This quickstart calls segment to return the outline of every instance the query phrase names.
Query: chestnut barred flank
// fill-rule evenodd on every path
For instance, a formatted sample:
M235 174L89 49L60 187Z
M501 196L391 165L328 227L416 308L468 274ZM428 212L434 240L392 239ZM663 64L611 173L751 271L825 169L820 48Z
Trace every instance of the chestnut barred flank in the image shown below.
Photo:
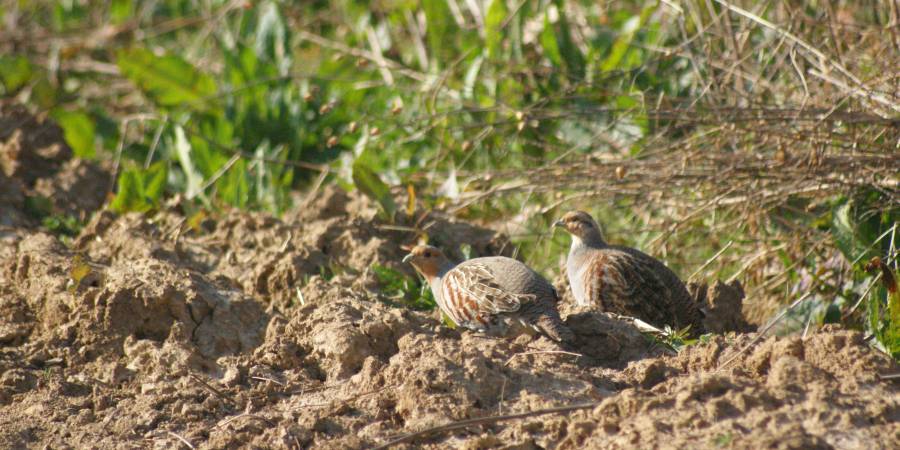
M516 321L545 334L554 340L567 342L573 339L572 333L563 325L556 307L559 298L555 288L541 276L520 261L505 257L489 257L475 258L456 265L450 262L438 248L421 245L413 249L404 259L412 264L428 281L439 307L456 324L470 329L491 333L505 333L509 325Z

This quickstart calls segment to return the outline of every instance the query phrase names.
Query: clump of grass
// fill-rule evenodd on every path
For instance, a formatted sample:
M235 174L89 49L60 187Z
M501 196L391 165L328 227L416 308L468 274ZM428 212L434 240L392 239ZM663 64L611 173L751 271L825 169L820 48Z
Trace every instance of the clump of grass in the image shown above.
M421 282L416 278L412 278L396 270L375 263L371 268L373 274L378 282L384 296L392 302L397 303L416 310L427 311L433 310L437 305L430 288L427 284Z

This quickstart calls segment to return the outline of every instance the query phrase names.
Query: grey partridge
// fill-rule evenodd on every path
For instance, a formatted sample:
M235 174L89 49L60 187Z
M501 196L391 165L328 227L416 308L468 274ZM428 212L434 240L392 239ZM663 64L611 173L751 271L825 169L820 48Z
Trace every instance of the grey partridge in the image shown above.
M597 223L590 215L582 211L573 211L565 215L553 225L562 228L572 234L572 242L567 261L567 275L572 292L578 305L638 318L660 328L669 325L679 330L690 325L690 332L695 335L703 331L703 312L693 299L678 276L658 260L638 250L623 246L610 245L604 240Z
M562 322L556 307L559 297L554 287L540 275L523 263L511 258L498 256L474 258L455 265L436 247L419 244L402 261L410 262L429 284L439 307L455 324L471 329L494 334L505 332L510 320L517 321L538 331L557 341L570 342L573 338L572 332Z

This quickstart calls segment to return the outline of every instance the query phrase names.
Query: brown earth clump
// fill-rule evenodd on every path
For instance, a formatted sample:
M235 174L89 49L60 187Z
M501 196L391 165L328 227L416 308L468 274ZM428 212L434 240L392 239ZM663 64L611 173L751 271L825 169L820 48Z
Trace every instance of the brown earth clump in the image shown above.
M509 420L491 420L472 427L411 438L405 448L874 448L900 448L900 385L878 376L900 371L890 358L871 348L859 332L826 327L805 337L767 338L753 344L754 335L726 331L675 355L625 322L600 313L563 309L567 325L577 334L576 342L562 347L542 337L527 335L499 339L445 326L435 311L414 311L385 296L370 268L376 264L415 276L400 260L420 229L457 259L463 250L449 244L467 241L475 256L513 251L505 237L438 213L401 217L390 226L377 218L374 206L365 198L328 187L282 220L263 214L232 211L210 216L186 215L176 200L152 215L96 213L78 237L66 245L56 236L25 227L6 227L0 235L0 448L177 448L189 445L199 448L370 448L397 436L454 421L538 410L562 405L587 404L580 410ZM744 324L729 312L740 308L739 286L713 285L705 294L721 330L740 330ZM60 162L54 175L80 163Z
M35 226L35 214L69 215L82 220L102 206L111 188L111 169L106 165L72 158L72 150L64 141L62 129L46 117L31 115L23 106L0 104L0 226L17 227Z

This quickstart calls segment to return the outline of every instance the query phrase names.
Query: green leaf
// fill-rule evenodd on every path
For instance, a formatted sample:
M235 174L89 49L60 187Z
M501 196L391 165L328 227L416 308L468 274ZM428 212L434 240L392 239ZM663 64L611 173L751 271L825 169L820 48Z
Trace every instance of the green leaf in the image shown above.
M583 76L584 70L584 57L572 39L568 22L563 13L564 8L561 2L554 2L559 13L559 17L556 23L551 23L549 12L544 14L544 26L540 36L540 41L545 53L554 65L561 68L565 68L571 73L579 76Z
M37 77L37 81L33 85L31 92L31 101L43 109L52 109L58 102L60 92L55 85L50 82L46 75L42 74Z
M161 161L152 165L144 171L143 178L143 193L145 198L156 204L163 195L167 179L168 171L165 162Z
M474 59L466 72L464 79L463 98L468 99L473 99L474 97L475 85L478 79L478 75L484 60L483 56L479 56Z
M116 24L120 24L128 20L133 16L134 10L133 0L112 0L110 8L110 17L112 22Z
M27 58L23 56L0 56L0 82L2 82L6 94L13 93L29 82L32 78L34 72L31 64Z
M502 44L505 34L503 27L503 23L509 13L505 0L493 0L488 8L485 20L485 42L487 49L489 58L499 58Z
M455 24L452 18L452 14L445 0L422 0L422 6L426 17L427 25L427 38L431 53L431 59L437 62L446 61L450 58L451 43L447 41L455 30Z
M451 329L456 329L458 325L442 310L441 313L442 323L443 321L444 325Z
M286 67L285 55L290 53L286 50L287 44L287 34L285 25L282 17L277 5L273 2L266 2L258 7L260 14L256 28L255 49L256 55L261 59L266 59L277 62L279 66L285 69L282 75L286 74L287 65Z
M248 174L246 161L238 160L226 171L216 184L218 195L225 201L233 206L241 208L246 207L250 200L251 188L251 181Z
M357 158L352 167L352 178L355 186L363 193L377 202L388 219L392 221L397 208L389 188L372 169L359 158Z
M91 266L85 262L83 258L80 254L76 254L72 261L72 265L69 270L70 279L73 281L72 285L68 288L69 292L75 292L83 279L89 275L92 271Z
M169 107L186 107L200 111L210 111L217 89L216 83L210 76L203 73L184 60L174 55L157 56L145 48L134 48L118 52L117 64L123 75L134 83L152 100L160 106Z
M141 175L137 170L125 170L119 175L117 193L110 205L111 210L121 213L132 211L143 211L146 204L142 196Z
M550 22L549 15L545 13L544 17L543 28L540 37L540 42L545 54L555 66L562 67L563 63L562 57L554 28Z
M95 122L91 116L81 111L68 111L61 109L57 109L52 112L52 116L58 123L64 132L64 137L67 143L72 149L75 156L81 158L94 158L96 154L95 147Z
M836 242L837 247L841 250L847 260L854 263L868 259L875 255L872 245L876 237L871 235L862 228L855 218L855 203L851 200L846 200L835 207L832 211L832 217L831 230Z
M583 77L585 64L584 57L572 38L572 33L567 19L564 14L565 8L563 1L558 0L554 2L557 6L559 13L557 36L558 47L563 60L565 61L567 68L572 74Z
M134 211L139 212L146 212L156 207L163 194L167 175L167 169L164 162L159 162L152 165L146 170L138 168L125 170L119 176L117 193L110 205L110 209L119 213Z
M52 201L48 198L41 195L35 195L31 196L25 196L24 209L27 214L33 217L42 219L47 216L53 213L54 206Z
M623 63L623 59L630 49L636 32L644 25L656 8L655 6L648 6L642 10L641 14L633 16L625 21L620 30L620 34L616 39L611 48L610 53L603 62L600 67L601 71L606 72L618 69L625 70L629 68L628 65Z

